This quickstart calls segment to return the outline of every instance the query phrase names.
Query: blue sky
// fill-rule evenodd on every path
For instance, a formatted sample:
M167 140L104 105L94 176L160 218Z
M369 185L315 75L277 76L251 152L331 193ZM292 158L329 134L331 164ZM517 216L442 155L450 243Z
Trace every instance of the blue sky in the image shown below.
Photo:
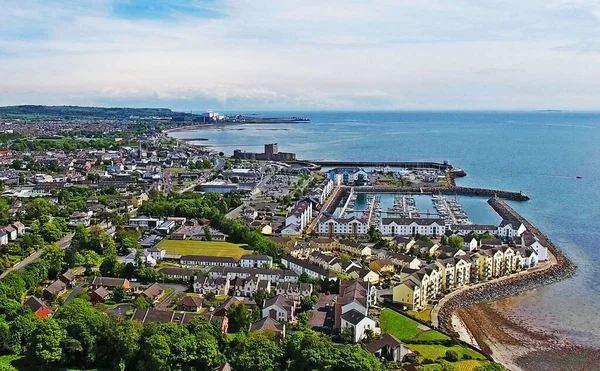
M114 0L3 0L0 15L0 104L51 104L167 106L179 109L575 109L596 110L600 109L600 4L599 0L493 0L482 2L466 0L441 1L425 0L317 0L145 0L118 1Z

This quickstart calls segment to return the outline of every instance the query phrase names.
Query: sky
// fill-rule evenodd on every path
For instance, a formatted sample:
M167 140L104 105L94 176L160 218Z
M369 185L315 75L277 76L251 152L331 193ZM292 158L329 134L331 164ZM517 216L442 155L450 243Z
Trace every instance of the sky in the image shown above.
M539 109L600 110L600 0L369 0L52 0L1 0L0 13L0 105L30 104L165 107L181 110L236 109L382 109L415 110Z

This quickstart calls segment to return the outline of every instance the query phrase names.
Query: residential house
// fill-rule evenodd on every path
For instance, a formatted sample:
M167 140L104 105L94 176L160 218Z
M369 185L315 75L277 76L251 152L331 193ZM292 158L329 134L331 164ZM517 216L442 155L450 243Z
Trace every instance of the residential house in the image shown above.
M266 331L274 333L277 337L282 339L285 338L285 325L270 317L265 317L260 320L250 325L249 331Z
M376 322L359 311L355 309L351 309L343 314L341 318L341 329L348 328L352 328L352 339L353 343L358 343L366 337L366 331L370 330L377 334L380 330L376 327Z
M276 295L281 295L288 299L298 302L304 297L312 295L313 289L312 284L306 283L299 283L279 282L276 287L275 290Z
M410 310L419 310L423 308L423 305L421 299L421 287L419 283L412 279L408 279L395 286L392 291L392 301L395 303L403 304Z
M451 225L449 228L453 233L459 235L466 236L472 233L475 233L480 235L488 233L493 235L497 233L498 227L494 225L485 225L471 224L467 225L463 224L461 225Z
M268 317L274 320L282 322L295 322L294 303L282 295L276 295L265 302L262 311L262 318Z
M524 224L517 220L513 220L503 219L497 229L497 233L499 237L504 238L510 239L515 236L520 236L527 230Z
M146 289L141 293L141 296L148 298L154 302L155 303L163 296L164 292L164 291L163 287L156 283L154 283Z
M113 289L118 286L123 286L127 291L130 287L130 283L127 279L121 278L105 277L99 276L95 276L89 286L93 290L99 287L104 287L108 289Z
M98 288L91 292L89 296L90 296L90 300L92 303L94 305L98 303L103 302L109 298L110 294L106 288L102 287L98 287Z
M216 295L228 295L230 288L230 283L229 279L221 277L218 278L200 277L193 283L193 288L194 292L205 296L208 292L212 292Z
M362 169L355 167L351 168L336 168L329 170L327 174L329 179L333 182L334 185L348 184L349 185L357 185L361 186L368 183L368 173Z
M446 232L446 225L444 219L434 218L382 218L379 229L384 236L414 236L418 234L435 237L440 236Z
M17 221L18 222L13 223L12 225L17 231L18 236L25 234L25 227L22 223Z
M202 309L203 299L199 297L188 296L186 295L179 301L176 308L180 311L194 312L198 312Z
M41 300L34 296L30 296L30 297L26 299L23 305L29 307L35 315L39 318L46 318L52 316L53 311L46 306Z
M90 226L91 222L91 217L90 212L80 211L82 212L77 212L72 214L69 218L67 222L68 226L75 226L82 225L86 227Z
M273 258L269 256L265 255L245 255L240 258L239 265L244 268L272 268L273 264Z
M7 245L9 242L9 237L5 230L0 229L0 245Z
M172 267L165 267L158 270L167 278L173 280L178 280L188 282L195 275L195 271L188 269L184 268Z
M318 223L318 230L319 234L326 235L364 235L369 231L369 226L366 220L357 218L358 217L343 218L328 216L322 216Z
M467 235L468 236L464 237L464 241L463 246L464 250L470 252L478 248L478 242L473 236Z
M400 363L404 361L406 356L411 353L404 343L394 336L390 334L383 334L380 338L368 344L364 345L365 350L366 350L372 354L377 358L381 360L396 362Z
M58 279L65 283L68 286L66 287L70 287L72 286L75 279L75 275L71 272L67 271L59 276Z
M180 264L187 266L204 266L227 267L235 267L238 263L236 259L230 257L210 256L185 255L180 257Z
M285 256L281 258L281 262L285 267L294 271L299 275L306 273L310 277L314 279L322 280L337 281L337 275L334 273L304 261L294 258L290 256Z
M6 233L8 236L9 241L13 241L17 239L18 235L17 233L17 229L12 226L8 225L10 226L1 227Z
M42 298L46 300L52 300L59 296L65 292L67 288L67 285L62 281L57 279L57 280L53 282L45 288L44 289L42 294Z
M395 273L395 265L393 261L389 259L378 259L373 261L369 264L369 268L373 271L380 272L380 273L385 272Z

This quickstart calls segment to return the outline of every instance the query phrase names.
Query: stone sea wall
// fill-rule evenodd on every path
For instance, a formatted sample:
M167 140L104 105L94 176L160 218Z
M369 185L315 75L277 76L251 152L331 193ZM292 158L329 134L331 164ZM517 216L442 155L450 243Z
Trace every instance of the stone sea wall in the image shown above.
M449 332L453 331L451 320L452 314L458 309L483 302L488 302L516 295L532 289L557 282L571 277L575 274L576 266L568 259L561 252L548 238L501 199L493 198L487 202L505 219L511 219L521 221L533 233L539 238L541 243L548 247L556 259L556 263L543 270L520 274L510 278L495 282L490 282L472 289L467 290L456 295L444 303L438 314L438 327L443 330Z

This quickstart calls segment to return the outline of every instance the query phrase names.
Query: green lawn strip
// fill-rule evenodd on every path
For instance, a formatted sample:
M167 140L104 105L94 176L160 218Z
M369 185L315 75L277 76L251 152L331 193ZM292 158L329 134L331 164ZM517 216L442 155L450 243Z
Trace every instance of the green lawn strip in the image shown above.
M433 341L439 340L441 341L450 339L450 337L439 332L434 330L430 330L432 331L424 331L417 335L416 340L423 341L428 341L426 340Z
M395 336L401 340L408 340L413 338L421 331L418 327L419 323L390 309L384 308L381 312L381 316L380 320L383 333L388 333Z
M167 254L186 255L215 256L232 257L238 259L242 256L247 254L251 254L252 250L246 250L242 247L247 245L235 244L226 242L214 241L179 240L162 240L156 247L166 250Z
M419 352L420 356L418 358L419 362L427 358L433 360L435 360L441 357L442 359L445 355L446 351L450 350L455 351L458 355L460 360L464 354L470 355L474 359L485 360L484 356L468 347L457 345L451 347L447 347L443 345L430 344L407 344L407 347L413 351Z

